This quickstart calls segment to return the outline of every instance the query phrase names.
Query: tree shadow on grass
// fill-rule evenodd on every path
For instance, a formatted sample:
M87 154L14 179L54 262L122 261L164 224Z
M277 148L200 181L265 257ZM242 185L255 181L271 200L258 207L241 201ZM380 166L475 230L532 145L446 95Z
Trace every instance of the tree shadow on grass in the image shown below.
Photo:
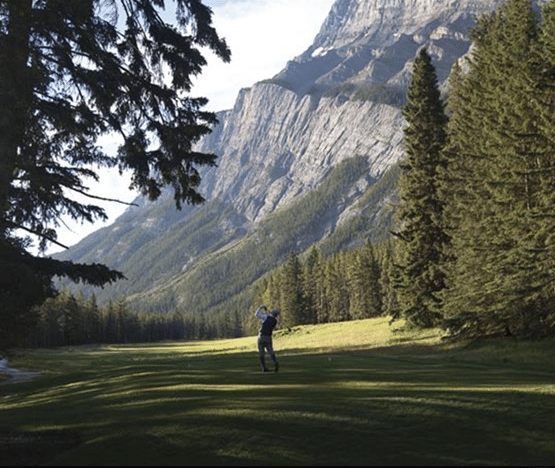
M365 465L369 466L436 465L551 465L555 459L555 397L555 380L551 375L516 367L452 361L446 355L432 355L405 348L405 352L374 351L325 354L287 351L278 354L281 366L278 373L261 373L255 352L230 354L186 356L135 360L132 355L117 362L96 358L90 370L19 384L20 392L8 400L2 416L17 422L17 427L61 427L81 436L72 439L75 445L58 445L60 456L40 461L60 465L90 464L227 466L236 465ZM13 465L33 464L23 457L17 464L12 457Z
M49 431L24 432L20 431L0 431L0 466L37 466L46 464L55 459L60 453L73 448L81 443L80 435L75 432L63 430L53 430Z

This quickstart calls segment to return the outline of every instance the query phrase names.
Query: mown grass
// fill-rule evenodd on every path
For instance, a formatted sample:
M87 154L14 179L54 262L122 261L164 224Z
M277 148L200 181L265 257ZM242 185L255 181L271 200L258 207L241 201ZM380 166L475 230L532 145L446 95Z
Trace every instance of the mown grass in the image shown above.
M94 347L26 352L12 360L12 366L42 371L38 379L0 386L0 432L6 441L0 454L0 464L12 464L22 446L9 433L42 436L52 450L37 448L33 462L60 466L121 465L181 465L186 466L245 465L378 465L553 465L555 461L555 348L553 342L527 343L512 341L446 347L437 331L417 334L391 328L384 318L350 323L302 327L277 332L275 343L281 365L279 373L260 373L253 337L209 342Z

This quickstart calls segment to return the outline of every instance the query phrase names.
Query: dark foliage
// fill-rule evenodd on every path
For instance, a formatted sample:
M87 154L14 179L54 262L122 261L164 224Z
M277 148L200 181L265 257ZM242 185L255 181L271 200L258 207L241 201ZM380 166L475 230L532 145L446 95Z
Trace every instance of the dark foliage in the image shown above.
M437 326L442 317L440 293L445 287L444 275L441 269L443 252L448 239L443 226L443 205L438 192L438 172L444 163L442 152L445 143L447 119L441 99L435 69L427 52L423 47L415 59L413 75L407 94L407 103L403 111L407 122L405 130L405 156L401 165L401 174L399 180L399 193L400 201L397 211L397 227L395 234L399 241L402 254L398 286L400 313L411 324L424 327Z
M161 14L165 1L121 0L83 0L72 2L61 0L1 0L0 5L0 225L1 253L19 283L0 299L4 304L15 298L16 291L35 291L16 301L27 304L51 293L50 279L55 275L95 284L104 284L123 276L100 265L76 265L44 259L31 259L27 253L29 243L21 240L23 231L39 237L41 250L50 242L56 242L56 228L63 216L87 222L106 217L103 208L76 200L78 195L84 195L93 201L107 197L89 192L86 179L97 179L96 167L115 167L131 173L132 187L154 199L160 195L163 186L172 186L177 207L184 203L199 203L204 200L197 190L200 181L198 166L215 164L215 155L194 152L193 144L209 132L216 121L215 115L201 110L207 99L188 97L192 79L206 63L199 49L206 46L227 62L230 56L226 43L220 39L211 24L211 10L197 0L174 0L175 23L167 23ZM122 142L115 156L108 154L99 144L99 137L112 134Z

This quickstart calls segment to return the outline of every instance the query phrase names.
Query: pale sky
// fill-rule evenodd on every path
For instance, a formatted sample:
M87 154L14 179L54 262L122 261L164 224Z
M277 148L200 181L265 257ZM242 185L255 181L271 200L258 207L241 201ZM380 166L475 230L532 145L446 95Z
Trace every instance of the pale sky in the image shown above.
M210 99L209 109L217 111L232 108L239 89L251 86L258 81L270 78L282 70L288 61L303 53L312 43L329 12L335 0L208 0L204 2L214 10L214 24L220 36L226 39L232 53L232 62L226 64L213 57L209 61L209 65L199 78L194 90Z
M205 0L204 3L212 8L214 25L220 37L225 38L232 53L231 62L226 64L210 53L205 54L209 64L197 78L191 95L206 97L210 100L206 110L217 111L233 108L239 89L252 86L258 81L270 78L282 70L288 61L303 53L312 43L329 12L335 0ZM104 206L109 217L107 222L88 223L84 224L67 223L67 227L61 226L58 230L58 241L67 246L72 246L94 231L112 223L126 208L123 204L109 203ZM132 201L138 194L128 191L129 179L116 173L103 171L101 175L101 183L95 192L104 197L117 198L127 202ZM63 249L52 243L49 253L57 252Z

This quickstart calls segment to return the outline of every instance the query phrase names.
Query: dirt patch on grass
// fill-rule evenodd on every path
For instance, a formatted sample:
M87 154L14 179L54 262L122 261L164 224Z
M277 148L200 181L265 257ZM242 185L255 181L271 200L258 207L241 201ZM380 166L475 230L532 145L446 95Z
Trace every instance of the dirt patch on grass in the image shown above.
M13 368L8 365L8 360L0 357L0 385L5 384L18 382L31 379L39 376L41 374L38 372L26 371Z

